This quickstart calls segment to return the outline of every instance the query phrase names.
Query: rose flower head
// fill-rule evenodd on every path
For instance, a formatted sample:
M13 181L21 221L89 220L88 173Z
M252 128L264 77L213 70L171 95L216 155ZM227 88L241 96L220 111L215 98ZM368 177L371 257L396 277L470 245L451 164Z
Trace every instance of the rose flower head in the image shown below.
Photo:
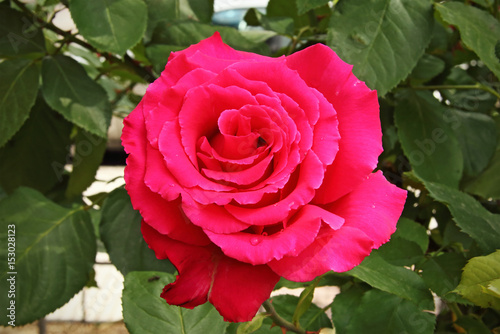
M328 46L317 44L286 57L274 58L234 50L224 43L218 33L182 51L172 53L161 76L149 86L143 99L124 121L122 143L128 155L125 173L126 187L134 207L142 216L142 234L159 259L169 259L180 274L175 282L166 286L161 295L169 304L190 308L210 301L227 321L250 321L281 277L294 281L309 281L329 271L343 272L352 269L374 250L389 240L404 206L407 192L388 182L380 171L373 173L382 147L377 94L354 76L351 65L346 64Z

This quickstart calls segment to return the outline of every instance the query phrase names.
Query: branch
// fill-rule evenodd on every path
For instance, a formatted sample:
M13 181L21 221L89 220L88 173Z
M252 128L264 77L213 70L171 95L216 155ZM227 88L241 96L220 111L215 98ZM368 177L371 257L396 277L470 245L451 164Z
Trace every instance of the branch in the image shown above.
M141 66L126 54L122 59L119 58L109 53L102 53L90 44L85 41L78 38L70 32L61 29L50 22L47 22L28 9L25 4L18 0L12 0L24 13L28 15L43 28L48 29L60 35L69 42L77 44L85 48L94 53L100 54L110 62L121 63L125 64L130 69L146 81L150 83L154 81L156 78L151 71Z
M296 327L295 325L281 317L276 311L272 305L269 301L270 300L266 300L263 304L263 306L270 317L277 326L284 328L295 333L302 334L306 334L306 331Z
M460 89L479 89L488 92L493 95L499 99L500 99L500 93L496 91L490 87L482 84L481 83L477 83L474 85L440 85L418 86L412 86L410 87L416 90L439 90L443 89L447 90Z

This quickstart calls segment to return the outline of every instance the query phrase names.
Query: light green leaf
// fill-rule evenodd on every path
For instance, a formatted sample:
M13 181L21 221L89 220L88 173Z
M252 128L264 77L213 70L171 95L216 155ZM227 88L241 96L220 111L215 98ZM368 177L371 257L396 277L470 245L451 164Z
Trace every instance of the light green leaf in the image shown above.
M53 57L48 57L43 60L42 73L42 93L49 106L63 115L67 120L92 133L103 138L107 137L107 132L111 118L111 110L107 95L103 88L89 77L82 66L77 62L69 57L61 55L57 55Z
M8 3L0 4L0 57L6 57L24 55L35 53L44 53L46 49L45 46L45 40L41 29L37 27L33 19L24 15L20 12L9 7Z
M370 290L364 294L360 302L355 309L350 322L345 331L346 334L373 333L397 333L420 334L430 334L434 333L435 315L425 312L420 309L413 303L407 300L391 294L378 290Z
M96 0L92 1L82 0L71 0L69 8L73 19L81 35L95 47L101 50L122 55L130 48L139 42L146 30L147 22L147 7L143 0Z
M485 292L492 283L498 285L498 281L500 278L500 250L497 251L486 256L480 256L471 259L464 268L460 283L455 291L462 295L469 300L482 307L491 307L500 311L500 298Z
M348 273L358 278L372 286L379 289L393 294L410 301L416 305L421 309L430 310L434 310L434 304L432 295L421 277L416 273L403 267L395 266L386 262L375 250L370 256L366 258L362 263L350 271Z
M448 207L453 216L455 221L462 231L466 233L472 237L483 251L489 253L500 248L500 215L491 213L484 208L479 202L472 197L464 193L441 184L429 182L425 182L425 186L429 191L432 197L441 202L445 203Z
M298 11L298 14L303 14L312 9L328 4L329 0L295 0L296 2L297 7Z
M314 282L305 288L301 293L296 307L292 317L292 323L296 325L300 323L300 319L309 308L311 306L314 295L315 289L319 282L318 277Z
M437 182L457 188L462 175L463 167L463 157L459 143L448 122L446 117L448 110L435 99L430 92L416 92L407 90L398 95L398 103L395 110L395 122L398 129L398 134L403 150L408 158L416 175L427 181Z
M175 276L171 274L156 272L136 272L126 274L122 299L124 321L130 333L133 334L182 333L187 334L217 334L224 333L227 324L212 305L208 303L198 306L191 310L175 306L168 305L165 300L160 297L160 295L164 286L175 281Z
M365 81L369 87L378 91L379 96L383 96L408 75L415 66L429 43L432 35L434 20L431 2L426 0L387 0L375 1L352 0L340 2L336 5L330 20L327 43L345 61L353 65L353 72L361 80Z
M308 331L318 331L322 328L327 327L332 327L331 322L324 312L319 307L312 303L309 308L304 313L301 318L299 326L304 329ZM272 303L275 308L277 313L288 321L292 321L293 314L295 313L296 307L299 302L299 297L291 295L280 295L272 297Z
M248 334L253 333L258 330L262 327L263 321L268 315L264 313L258 313L251 321L243 323L240 324L237 329L236 334Z
M20 129L28 117L31 109L35 102L38 90L40 72L38 66L29 60L19 59L7 60L0 62L0 147L4 146L7 141Z
M74 144L74 152L72 162L73 169L70 175L66 192L66 198L75 198L81 195L94 181L97 170L101 164L106 148L106 139L94 135L82 129L78 129Z
M158 260L153 252L148 246L144 240L141 233L141 217L138 211L134 210L131 204L130 199L125 189L121 188L117 188L109 194L102 207L102 216L100 226L100 235L112 262L123 275L133 271L161 271L173 273L175 269L171 263L167 260Z
M458 2L449 2L445 3L436 3L435 7L445 21L452 25L458 27L463 41L466 45L473 50L498 78L500 78L500 63L495 54L495 47L500 35L500 23L491 15L487 12L478 8Z
M0 148L0 186L9 193L19 186L28 186L36 189L44 193L51 189L55 184L63 180L64 166L69 156L71 124L56 112L50 109L40 97L32 110L29 118L17 133L4 147Z
M485 292L497 298L500 298L500 277L499 279L495 279L491 281L488 285L485 290Z
M453 117L456 126L452 126L461 147L464 160L464 173L470 176L476 176L486 168L496 150L497 142L497 129L494 121L490 116L478 113L468 112L464 112L457 110L451 110L451 117Z
M90 277L96 253L96 241L89 215L80 208L68 209L60 206L50 201L41 194L30 188L19 188L12 195L0 201L0 236L1 244L5 246L0 249L0 259L4 265L0 274L0 286L2 291L6 291L7 278L15 277L16 326L32 322L59 308L67 302L79 291L84 287ZM11 267L7 267L7 257L8 231L15 231L15 264ZM9 299L2 297L0 301L1 309L6 310ZM0 320L0 324L5 325L9 318L4 316Z

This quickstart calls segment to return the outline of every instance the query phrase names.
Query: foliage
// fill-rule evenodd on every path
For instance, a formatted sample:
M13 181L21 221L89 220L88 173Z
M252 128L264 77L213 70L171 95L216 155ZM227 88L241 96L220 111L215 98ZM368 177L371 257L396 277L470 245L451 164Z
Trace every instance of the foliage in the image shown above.
M0 0L0 264L1 308L9 308L10 277L15 274L15 326L30 323L61 307L91 279L97 241L102 241L116 267L126 276L123 294L123 316L130 333L180 332L185 333L282 333L274 324L298 333L313 332L335 326L337 333L487 333L500 331L500 124L500 1L362 0L270 0L267 8L248 9L239 25L253 28L240 30L211 23L214 5L212 0L61 0L38 0L27 3L16 0ZM374 252L359 266L344 274L330 272L310 283L279 282L279 287L306 288L300 297L279 296L264 304L266 311L247 324L226 324L209 303L191 311L168 305L159 297L162 286L174 280L174 269L169 262L156 260L140 235L140 217L133 209L123 188L88 199L83 196L103 161L111 118L124 118L140 100L137 88L157 78L171 51L180 50L218 30L226 43L237 49L273 56L288 55L315 43L326 43L345 61L354 65L353 72L379 94L384 149L378 167L390 181L410 191L406 206L392 240ZM337 285L341 291L328 307L320 308L311 302L316 286ZM68 10L76 26L71 32L56 26L54 18ZM100 226L94 231L91 216L98 217ZM2 317L0 325L12 325L12 318ZM12 244L15 233L15 258L7 246ZM324 313L331 309L331 321Z

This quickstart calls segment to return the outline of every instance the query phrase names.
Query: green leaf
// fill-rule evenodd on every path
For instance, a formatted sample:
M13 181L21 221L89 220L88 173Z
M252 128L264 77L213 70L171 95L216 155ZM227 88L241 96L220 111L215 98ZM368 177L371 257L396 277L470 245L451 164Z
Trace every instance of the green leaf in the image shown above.
M421 277L416 273L403 267L395 266L386 262L375 250L370 256L366 258L362 263L350 271L348 273L358 278L372 286L379 289L393 294L412 302L421 309L430 310L434 310L434 304L432 295Z
M172 273L176 270L168 260L158 260L155 256L154 252L148 247L142 236L140 228L142 219L138 211L134 210L131 204L130 199L125 189L121 188L117 188L109 194L102 207L102 216L100 226L100 235L112 262L123 275L133 271L164 271Z
M105 51L122 55L130 48L139 42L146 30L147 24L147 7L143 0L97 0L93 1L81 0L71 0L69 8L73 19L81 35L96 48Z
M455 133L460 145L464 159L464 173L470 176L476 176L486 168L496 150L497 142L497 129L494 121L490 116L482 114L470 112L464 112L456 110L451 110L450 112L455 124L451 126Z
M398 98L398 103L395 110L395 122L398 129L398 133L403 150L408 158L416 175L427 181L437 182L457 188L462 175L463 167L463 158L459 142L450 127L449 121L446 117L448 110L435 99L430 92L417 92L406 90Z
M0 4L0 57L7 57L31 54L32 53L46 53L45 40L41 29L36 26L33 18L28 17L16 10L10 8L8 4Z
M491 281L488 285L485 290L485 292L497 298L500 298L500 277L499 279L495 279Z
M493 332L481 321L482 320L472 316L463 316L456 320L455 324L464 329L466 334L490 334Z
M74 198L79 196L94 182L96 173L102 161L106 148L106 139L93 135L85 130L79 129L75 139L75 150L72 161L73 169L70 175L66 192L66 198Z
M42 73L42 92L45 99L52 108L62 114L66 119L84 129L96 135L104 138L106 137L111 118L111 110L107 95L103 88L89 77L82 66L77 62L69 57L61 55L57 55L53 57L48 57L43 60Z
M490 69L500 79L500 63L495 54L495 47L500 35L500 23L491 15L485 11L475 7L456 2L449 2L445 3L436 3L435 7L445 21L459 29L463 42L476 53L479 57Z
M154 70L158 73L161 73L164 69L167 62L169 56L171 52L179 51L185 48L183 46L179 46L159 44L150 44L146 49L146 54L149 59L153 65Z
M219 32L224 42L236 49L244 51L250 51L260 53L265 53L269 48L263 43L255 43L247 39L237 30L229 27L217 26L209 25L194 21L179 21L174 24L170 23L161 23L156 29L152 40L152 44L161 44L173 46L187 47L213 35L217 31Z
M11 267L3 266L0 275L0 286L2 291L6 291L7 278L15 277L15 301L16 325L21 325L32 322L59 308L67 302L79 291L84 287L90 277L96 253L96 241L92 224L87 213L80 208L68 209L55 204L33 189L27 188L20 188L11 195L0 202L0 236L1 244L5 246L0 250L0 259L3 264L7 264L8 255L7 251L8 239L8 231L14 231L16 241L8 241L15 243L15 264ZM5 310L9 301L4 296L0 301L1 308ZM0 324L6 325L8 318L2 316Z
M338 333L347 333L347 328L352 321L355 311L359 305L363 296L365 292L365 289L358 285L355 285L347 290L343 291L335 297L331 308L332 314L332 318L335 328Z
M307 12L312 9L328 4L329 0L295 0L296 2L297 7L298 11L298 14L303 14Z
M132 334L182 333L189 334L217 334L224 333L227 324L212 305L208 303L198 306L191 310L167 304L165 300L160 297L160 295L164 286L175 281L175 276L171 274L156 272L130 272L125 278L122 300L124 321L128 330Z
M264 320L268 315L264 313L258 313L251 321L243 323L240 324L237 329L236 334L248 334L253 333L261 328Z
M345 331L346 334L373 333L397 333L420 334L430 334L434 333L434 324L436 320L435 315L423 311L413 303L397 296L389 294L379 290L370 290L364 294L359 305L355 309L350 322Z
M20 129L28 117L31 109L35 102L38 90L39 82L39 70L38 66L29 60L19 59L7 60L0 63L0 98L0 147L4 146L7 141Z
M301 28L309 26L310 22L309 18L307 14L299 15L296 1L284 0L270 0L267 5L266 12L266 18L283 18L287 17L293 19L293 27L296 32Z
M453 216L455 221L462 231L470 235L484 252L488 253L492 252L496 249L500 248L500 215L491 213L484 208L479 202L472 197L460 191L448 187L444 185L430 182L425 182L425 186L429 191L432 197L441 202L445 203L448 207Z
M496 150L487 168L474 180L467 184L466 183L465 189L466 191L483 197L484 198L489 198L500 199L500 173L497 171L500 170L500 140L497 140ZM496 124L497 134L500 133L500 117L496 116L495 119Z
M497 310L500 310L500 298L485 292L491 284L498 284L498 279L500 279L500 250L497 251L486 256L480 256L471 259L464 268L460 283L455 291L462 295L469 300L482 307L491 307Z
M187 0L191 8L196 16L201 22L205 23L209 23L211 22L214 11L214 0Z
M0 149L0 185L9 193L19 186L28 186L36 189L44 193L51 189L56 183L63 181L64 166L69 155L71 124L60 115L48 107L41 97L36 102L29 118L18 132L5 146Z
M300 323L300 327L308 331L317 331L325 327L332 327L331 322L326 315L324 311L314 304L311 304L310 306L301 318ZM296 306L299 302L299 297L294 296L290 295L279 295L272 298L272 305L274 306L277 313L284 318L289 321L291 321L296 309Z
M398 266L410 266L416 263L423 257L424 253L421 248L418 244L412 241L398 237L393 235L390 241L384 244L378 249L377 253L386 261L391 264Z
M427 229L423 226L407 218L401 217L397 224L397 229L395 233L390 237L398 237L407 240L412 241L418 245L422 250L422 252L426 252L429 244L429 238L427 234Z
M419 60L416 66L411 73L410 76L413 81L417 81L419 83L424 83L430 80L445 70L445 62L441 59L435 56L425 53Z
M362 0L341 1L337 4L330 20L327 43L345 61L353 65L353 72L361 80L365 81L369 87L378 91L379 96L383 96L405 78L415 66L422 55L432 36L434 20L431 2L426 0L384 0L367 2Z
M463 255L456 253L445 253L440 255L429 258L422 266L422 277L431 290L435 292L437 295L452 301L457 301L455 295L448 293L455 289L459 283L462 269L466 262L466 260Z
M314 282L305 288L301 293L296 307L292 317L292 323L296 325L300 323L300 319L309 308L311 306L314 295L315 288L316 288L319 282L318 277Z

